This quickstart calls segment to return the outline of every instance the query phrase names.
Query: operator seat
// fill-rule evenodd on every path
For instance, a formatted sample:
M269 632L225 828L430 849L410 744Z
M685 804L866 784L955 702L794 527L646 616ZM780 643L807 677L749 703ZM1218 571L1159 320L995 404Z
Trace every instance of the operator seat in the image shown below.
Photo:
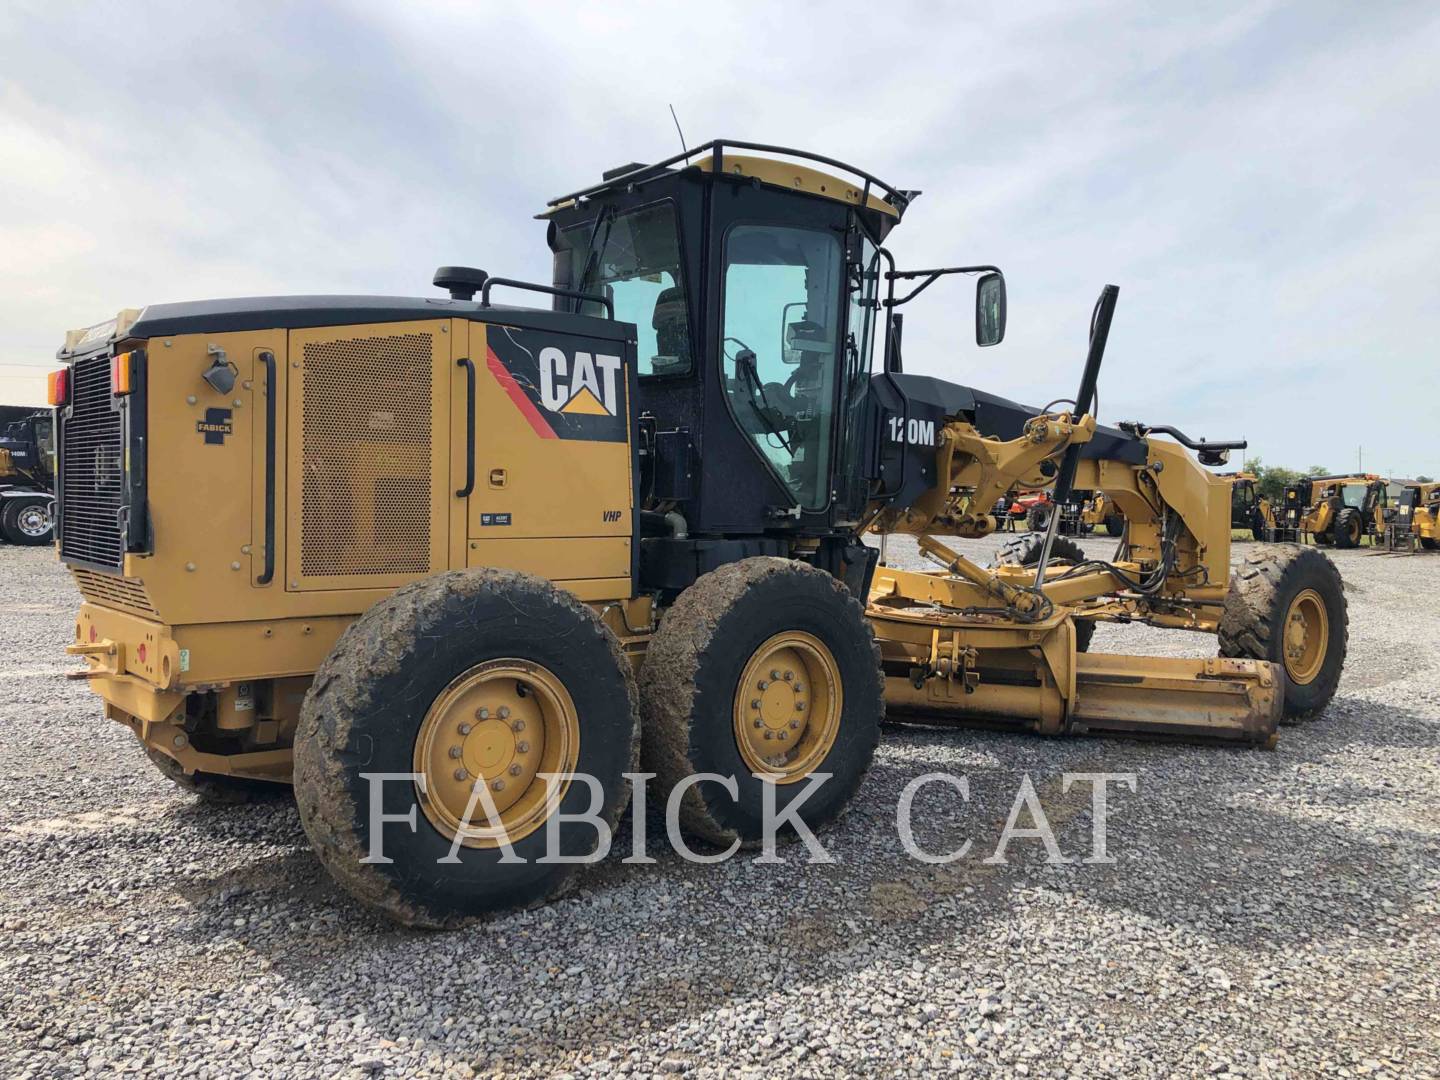
M663 290L657 297L652 318L652 327L656 333L656 353L652 362L652 373L656 375L682 374L690 370L691 363L687 308L683 288L675 286Z

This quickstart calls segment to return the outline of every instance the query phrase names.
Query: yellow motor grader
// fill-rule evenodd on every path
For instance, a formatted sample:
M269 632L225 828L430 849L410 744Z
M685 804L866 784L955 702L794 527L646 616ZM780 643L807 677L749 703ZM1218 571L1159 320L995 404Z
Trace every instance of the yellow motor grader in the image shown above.
M554 895L601 841L586 812L613 825L642 762L691 833L719 843L759 841L770 811L819 827L837 817L861 785L887 709L1047 733L1108 732L1273 745L1279 720L1315 715L1334 695L1346 651L1346 606L1336 568L1315 549L1255 549L1231 572L1229 485L1207 471L1240 444L1195 443L1171 426L1098 426L1091 409L1118 291L1107 285L1092 317L1084 372L1076 398L1042 410L902 368L899 308L939 280L976 274L975 340L996 346L1006 326L1005 278L991 265L899 270L885 243L916 195L819 154L719 140L653 165L625 165L544 208L553 280L534 284L459 266L440 268L438 297L287 296L156 304L68 336L51 387L59 418L58 546L83 595L71 648L109 717L130 727L162 771L211 800L238 800L291 784L305 831L334 878L359 899L406 923L438 927ZM1120 552L1091 559L1049 527L984 567L944 542L991 535L1003 492L1104 490L1129 522ZM1219 655L1204 660L1088 653L1095 622L1109 619L1219 635ZM880 564L866 531L912 535L936 567L923 573ZM499 290L543 295L549 307L502 306Z

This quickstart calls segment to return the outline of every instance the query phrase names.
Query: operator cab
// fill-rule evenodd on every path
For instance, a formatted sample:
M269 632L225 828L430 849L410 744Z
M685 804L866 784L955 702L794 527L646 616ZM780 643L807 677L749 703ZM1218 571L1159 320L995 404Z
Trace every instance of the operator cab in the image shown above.
M638 383L635 437L641 453L640 502L649 531L685 544L646 543L641 576L675 589L718 564L751 554L788 554L796 538L815 537L823 549L848 530L843 542L854 545L853 528L863 516L876 473L866 409L882 280L885 239L916 193L900 191L853 167L798 151L728 141L711 143L654 166L628 165L606 173L601 184L552 201L547 211L557 309L612 317L636 326ZM990 335L997 342L1003 328L1003 279L995 272L984 290L991 306ZM846 175L839 177L798 162L816 162Z

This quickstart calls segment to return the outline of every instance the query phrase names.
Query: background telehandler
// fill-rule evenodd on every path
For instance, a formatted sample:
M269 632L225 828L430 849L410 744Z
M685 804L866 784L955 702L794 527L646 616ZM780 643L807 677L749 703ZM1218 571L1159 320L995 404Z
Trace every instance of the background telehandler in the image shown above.
M1277 518L1273 539L1301 543L1308 535L1319 545L1348 549L1358 547L1366 537L1383 537L1386 510L1390 502L1389 486L1386 480L1373 474L1345 474L1304 478L1285 487L1281 514Z
M990 265L899 271L884 242L915 196L828 157L756 144L716 141L652 166L626 165L545 208L554 279L540 286L450 266L435 275L448 298L274 297L153 305L68 336L51 390L60 416L59 549L84 595L72 648L110 717L129 726L168 775L214 799L240 799L265 786L292 782L304 830L332 876L357 897L404 922L438 926L556 894L574 866L540 861L552 825L564 856L593 851L596 830L569 817L591 808L613 823L630 797L624 774L642 764L679 803L685 828L714 842L758 840L768 796L815 828L838 816L870 765L885 708L1048 733L1111 732L1273 744L1279 719L1313 716L1334 694L1346 650L1346 606L1335 567L1314 548L1258 548L1230 575L1229 486L1205 470L1241 444L1195 443L1171 427L1097 425L1091 407L1118 291L1107 285L1095 310L1076 398L1043 412L955 383L902 371L898 308L943 277L977 274L976 343L998 344L1006 324L1005 279ZM1104 490L1128 520L1122 552L1092 560L1049 527L982 567L944 541L992 534L1003 492ZM1219 656L1203 659L1100 655L1084 651L1102 618L1219 634ZM911 535L937 566L927 573L882 566L865 532ZM496 305L500 289L549 295L551 310Z
M1254 540L1270 540L1276 525L1276 517L1269 498L1259 494L1257 486L1258 478L1252 474L1238 472L1219 475L1231 483L1231 529L1249 531Z

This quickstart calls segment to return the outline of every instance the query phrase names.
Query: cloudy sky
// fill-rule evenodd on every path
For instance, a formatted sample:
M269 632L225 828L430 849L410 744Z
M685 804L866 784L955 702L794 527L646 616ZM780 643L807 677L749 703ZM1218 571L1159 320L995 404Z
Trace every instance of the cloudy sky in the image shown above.
M1243 437L1270 463L1354 467L1398 474L1439 473L1440 329L1440 8L1433 4L964 4L152 3L71 5L51 0L5 0L0 22L0 389L26 364L48 365L64 331L152 301L283 292L429 293L434 266L457 262L544 281L550 266L536 209L618 163L669 156L679 145L666 105L673 102L691 144L719 136L798 145L855 163L900 186L924 190L890 243L902 267L991 261L1005 267L1010 293L1009 337L998 349L975 350L967 288L938 285L906 315L906 366L1037 403L1074 392L1090 308L1102 284L1118 283L1122 297L1101 382L1101 417L1167 423L1206 437Z

